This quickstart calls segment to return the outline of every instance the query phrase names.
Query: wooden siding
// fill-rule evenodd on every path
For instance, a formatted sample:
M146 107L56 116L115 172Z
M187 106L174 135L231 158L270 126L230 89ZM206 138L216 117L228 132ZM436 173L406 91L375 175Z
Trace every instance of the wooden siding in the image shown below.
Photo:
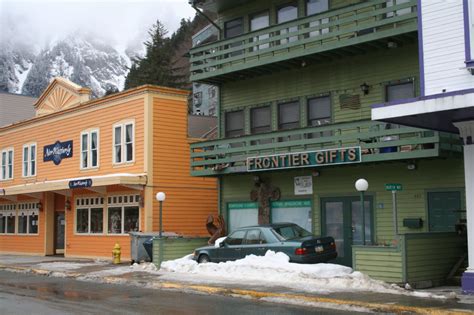
M353 246L353 269L361 272L373 278L393 283L401 283L404 281L403 276L403 252L396 247L371 247Z
M221 99L220 116L221 138L224 137L225 112L240 109L246 109L246 133L250 134L250 107L270 103L272 107L272 130L277 130L277 103L292 100L299 100L301 105L301 128L306 126L307 116L305 102L305 97L311 97L330 94L332 108L332 121L338 123L371 118L371 105L385 101L385 86L392 82L414 78L415 90L419 90L418 70L417 45L407 45L396 49L388 50L379 50L360 56L348 57L338 60L294 70L283 71L251 79L226 83L221 86ZM359 95L361 104L360 109L341 109L340 98L342 94ZM370 86L368 95L363 95L360 89L360 85L365 82Z
M434 0L422 1L422 19L423 49L425 84L425 94L428 95L459 90L472 88L474 85L474 77L465 68L465 48L463 6L463 0L450 1ZM471 43L471 51L474 48Z
M194 249L207 245L207 238L162 238L163 248L163 257L162 261L173 260L193 253ZM153 263L159 267L161 262L160 261L159 253L160 249L160 239L155 238L153 242Z
M429 226L427 208L427 198L426 193L431 190L449 190L456 189L464 192L464 182L463 163L462 159L435 160L417 160L417 170L408 170L406 162L381 163L369 165L322 167L316 169L321 173L319 177L313 177L313 195L295 196L293 178L297 176L311 176L313 169L302 169L283 172L279 171L251 173L244 175L229 175L222 178L222 196L221 211L225 215L226 203L232 201L250 201L250 192L253 188L253 176L257 175L269 180L272 185L280 188L282 193L281 200L296 199L312 199L313 207L313 233L321 234L321 219L320 198L325 197L350 196L359 196L353 185L358 178L366 178L369 183L369 189L367 193L374 197L374 211L375 243L382 245L391 245L394 241L394 234L392 210L392 193L385 190L384 183L399 183L403 184L403 190L398 193L398 219L399 233L427 232ZM423 228L414 230L403 227L403 218L420 218L424 221ZM445 175L441 178L438 171L442 169ZM463 199L462 205L466 204Z
M466 240L454 233L424 233L419 235L413 234L404 235L406 250L406 259L407 281L417 287L439 285L444 284L447 276L452 268L466 250Z
M190 176L190 153L189 142L187 138L187 98L172 99L153 97L153 171L153 195L160 191L166 192L166 199L163 204L163 230L189 236L204 236L208 235L205 225L208 214L217 214L217 180L212 178L199 178ZM153 204L153 231L159 231L159 203L154 199Z

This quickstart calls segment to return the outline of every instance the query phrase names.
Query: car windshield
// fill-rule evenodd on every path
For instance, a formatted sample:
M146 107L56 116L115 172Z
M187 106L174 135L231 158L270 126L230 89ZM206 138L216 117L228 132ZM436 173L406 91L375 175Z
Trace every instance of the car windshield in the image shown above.
M284 240L288 240L300 238L313 235L311 233L297 225L287 225L289 226L285 226L277 227L273 229L275 232L279 237L280 238Z

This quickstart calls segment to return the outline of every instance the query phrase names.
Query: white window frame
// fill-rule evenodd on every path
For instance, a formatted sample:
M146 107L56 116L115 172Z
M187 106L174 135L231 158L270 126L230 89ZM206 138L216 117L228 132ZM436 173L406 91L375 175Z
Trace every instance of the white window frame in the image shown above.
M10 180L14 179L14 149L13 147L9 147L2 150L1 149L0 156L0 181L3 181ZM6 164L3 164L3 154L6 154L6 161L5 159ZM9 176L9 171L8 173L9 167L11 164L12 173L11 171L11 176ZM9 152L12 152L12 156L11 160L9 160ZM5 173L6 177L3 176L3 170L5 167Z
M98 128L87 130L81 132L80 137L80 169L82 170L95 169L99 168L100 164L100 133ZM97 138L97 145L96 149L97 153L97 165L92 165L92 134L96 132ZM83 143L82 139L84 135L87 135L87 148L83 149ZM83 164L83 152L86 152L87 156L87 164L85 167Z
M112 160L114 165L129 164L135 162L135 145L136 139L135 134L136 136L135 129L135 121L125 121L114 125L112 131L113 136L112 147ZM126 128L128 125L132 125L132 160L126 160L126 155L127 157L126 151L127 147L126 138ZM121 127L121 140L119 144L121 151L121 160L119 163L116 159L115 149L116 145L115 132L116 128Z
M38 235L39 233L39 212L38 203L36 202L28 202L24 203L19 203L17 206L17 212L16 225L15 230L16 228L16 234L21 235ZM20 217L23 212L27 216L26 227L26 233L20 233L19 231L19 227ZM38 217L37 222L37 232L35 233L30 232L30 223L31 217L35 212L37 217Z
M31 142L33 143L28 143L23 145L22 154L22 177L33 177L37 176L37 143L35 142ZM32 152L33 152L32 148L34 145L34 159L32 159L31 151ZM28 149L27 155L25 159L25 148ZM32 166L32 162L34 162L34 169ZM27 167L26 168L26 173L25 170L25 162Z
M142 230L141 229L141 209L139 201L136 200L142 197L137 194L127 194L123 195L111 195L107 197L107 210L106 217L107 225L106 223L107 231L107 235L129 235L129 232L124 232L125 226L125 207L138 207L138 231ZM121 233L109 233L109 208L121 208ZM126 202L124 201L124 197L127 197L128 201ZM122 202L118 202L118 198L122 198Z
M7 231L7 219L5 222L4 228L4 232L0 234L1 235L12 235L16 234L17 230L17 215L16 204L1 204L0 207L0 213L6 217L9 217L12 213L14 217L14 231L9 233Z
M74 216L74 235L88 235L99 236L105 234L106 225L104 220L104 216L106 208L105 203L106 198L103 196L91 196L87 197L78 197L75 199ZM102 208L102 233L95 233L91 232L91 209ZM77 232L77 209L84 209L88 210L88 227L87 232ZM86 205L80 205L81 200L88 200ZM94 202L98 198L100 202Z

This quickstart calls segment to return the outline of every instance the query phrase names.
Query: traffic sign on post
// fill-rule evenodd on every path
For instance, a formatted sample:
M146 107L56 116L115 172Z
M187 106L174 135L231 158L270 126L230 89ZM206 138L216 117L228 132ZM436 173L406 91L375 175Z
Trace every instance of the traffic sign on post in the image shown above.
M402 189L402 184L392 183L388 183L390 184L385 184L385 189L388 191L401 191Z

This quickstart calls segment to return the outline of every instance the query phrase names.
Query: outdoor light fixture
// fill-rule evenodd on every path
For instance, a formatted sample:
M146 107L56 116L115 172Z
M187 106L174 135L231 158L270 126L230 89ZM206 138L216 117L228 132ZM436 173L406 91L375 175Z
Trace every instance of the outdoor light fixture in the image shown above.
M43 211L43 206L41 202L38 202L37 206L39 211Z
M368 95L369 91L369 86L368 84L364 82L364 83L360 85L360 88L364 95Z
M388 42L387 43L387 47L390 49L397 48L398 46L398 44L396 42L390 41Z
M414 163L410 163L408 164L407 165L407 169L410 170L416 170L416 164Z
M159 203L159 237L161 240L162 236L162 204L165 199L166 199L166 194L163 192L158 192L156 195L156 199Z
M139 205L140 207L144 207L144 204L145 200L143 196L141 195L139 195L139 200L138 198Z
M362 178L360 179L359 179L355 182L355 186L356 190L360 192L360 202L362 210L362 235L363 245L366 245L366 241L365 226L366 228L365 219L365 211L364 196L364 192L368 190L369 185L367 180Z
M65 203L65 209L69 211L71 210L71 203L69 199L67 199Z

